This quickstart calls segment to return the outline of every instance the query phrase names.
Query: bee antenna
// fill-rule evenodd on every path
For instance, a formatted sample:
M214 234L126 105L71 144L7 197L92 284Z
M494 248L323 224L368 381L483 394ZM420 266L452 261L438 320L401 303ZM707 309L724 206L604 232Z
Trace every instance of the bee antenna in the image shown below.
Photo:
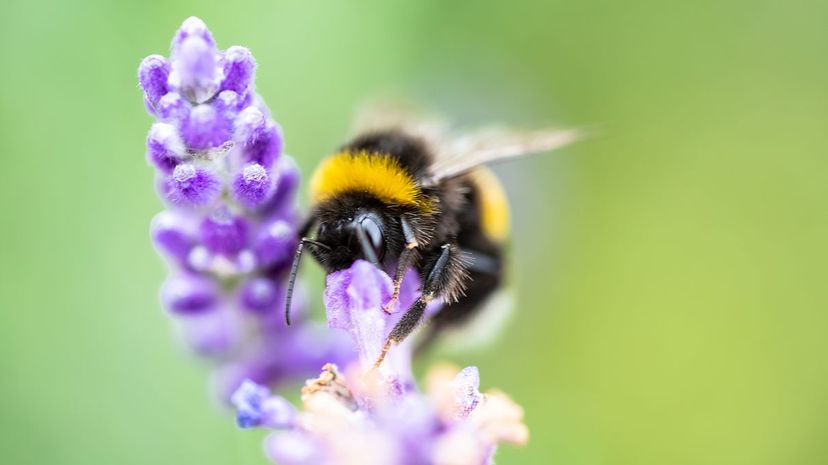
M330 252L331 248L325 244L308 238L302 238L297 247L292 265L286 294L285 309L285 319L286 325L291 326L290 314L293 292L298 271L305 244L313 245L324 249Z

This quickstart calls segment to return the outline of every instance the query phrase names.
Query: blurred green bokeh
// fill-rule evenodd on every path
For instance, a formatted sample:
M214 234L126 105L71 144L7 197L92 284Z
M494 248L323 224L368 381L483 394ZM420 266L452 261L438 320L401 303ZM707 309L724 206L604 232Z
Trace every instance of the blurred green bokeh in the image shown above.
M553 122L596 127L596 137L555 155L499 167L512 198L515 233L513 247L517 311L495 347L459 355L438 352L430 358L480 365L484 387L500 387L525 406L532 437L527 449L501 448L498 464L727 464L820 464L828 462L828 206L828 3L821 1L585 1L387 2L251 1L5 1L0 22L0 127L3 167L0 201L0 462L10 464L263 464L258 433L238 431L227 413L210 405L205 370L179 349L157 301L157 289L166 272L148 240L148 220L162 207L153 190L153 173L142 157L149 122L135 79L137 63L149 53L164 53L181 20L195 14L207 21L221 46L250 46L259 62L258 88L285 129L289 149L306 172L345 136L354 105L377 92L396 90L461 121Z

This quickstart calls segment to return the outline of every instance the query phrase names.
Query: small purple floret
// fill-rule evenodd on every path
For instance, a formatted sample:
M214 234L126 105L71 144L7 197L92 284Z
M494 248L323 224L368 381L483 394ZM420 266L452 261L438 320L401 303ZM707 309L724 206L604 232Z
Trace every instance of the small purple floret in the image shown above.
M166 197L173 205L193 206L201 206L212 202L217 199L221 189L220 182L213 173L206 169L188 163L177 165L170 176L167 181Z
M240 172L235 177L233 183L233 194L235 199L241 204L251 209L255 209L267 200L273 192L273 183L269 174L265 168L256 163L251 163L244 166Z
M236 254L243 250L247 243L248 226L246 222L243 218L232 215L225 211L221 211L202 221L200 228L201 242L206 246L209 251L216 253L229 255Z
M150 229L152 238L159 251L168 257L181 262L185 260L194 244L194 238L192 232L188 226L189 220L182 215L171 211L162 211L153 218Z
M215 107L207 104L204 104L193 107L186 118L182 121L180 130L183 139L189 148L196 150L203 150L222 146L230 140L232 128L232 122L228 119L226 114Z
M171 125L164 123L156 123L151 128L147 138L147 157L150 162L160 170L165 173L171 173L175 167L179 164L186 155L186 149L175 128Z
M203 277L196 275L183 275L173 276L168 279L162 287L161 296L164 306L174 312L184 314L191 314L205 311L212 307L218 297L218 290L211 281Z
M173 50L176 50L184 40L190 37L199 37L211 46L215 46L215 42L206 24L199 17L191 16L185 20L175 34L172 44Z
M277 219L270 222L263 224L255 243L254 248L254 252L260 264L264 266L268 266L287 265L292 260L294 251L297 243L295 228L289 221L282 219Z
M277 212L293 208L294 195L300 183L300 174L299 169L295 162L291 157L280 157L274 166L273 172L273 176L276 180L274 190L263 209L268 212Z
M184 338L189 347L195 352L205 357L225 357L232 352L240 343L242 334L237 320L233 314L225 308L214 308L207 311L188 315L179 315L178 321L181 325Z
M196 18L189 18L181 27L173 42L173 52L172 69L168 81L169 86L176 90L193 103L201 103L210 99L217 91L223 73L218 66L219 55L212 37L203 22Z
M282 152L282 141L281 130L276 123L268 119L267 115L255 106L250 106L239 113L235 126L233 139L242 148L245 158L269 168Z
M283 141L280 127L274 122L270 121L267 126L255 140L254 142L244 148L246 159L252 162L258 163L266 167L270 167L279 157L282 151Z
M257 313L263 313L273 309L280 296L280 291L272 280L262 277L258 277L249 280L243 285L241 293L241 302L244 308Z
M226 50L224 56L224 65L223 67L224 79L221 85L221 90L230 90L242 94L246 93L254 79L256 63L251 53L246 47L234 46Z
M143 60L139 67L139 83L145 94L145 98L152 107L155 107L159 101L168 91L167 81L171 68L170 63L163 57L159 55L150 55Z
M164 121L180 121L184 119L188 116L190 109L190 104L185 100L177 92L169 92L160 99L157 104L156 109L157 116Z
M292 426L296 413L292 405L286 400L279 396L272 396L270 390L266 387L249 380L245 380L232 396L231 401L237 410L237 424L242 428L249 428L263 426L271 428L286 428Z

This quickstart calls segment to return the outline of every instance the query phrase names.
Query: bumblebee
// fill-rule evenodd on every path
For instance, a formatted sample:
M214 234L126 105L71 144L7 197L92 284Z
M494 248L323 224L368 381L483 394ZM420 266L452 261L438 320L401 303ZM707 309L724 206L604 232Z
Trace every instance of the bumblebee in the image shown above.
M552 150L578 139L577 131L544 130L528 132L488 129L449 139L442 131L419 124L380 124L364 130L319 165L310 182L311 208L309 218L299 232L300 237L289 279L285 316L290 325L290 304L293 287L303 253L307 248L328 274L346 268L361 258L393 274L393 295L383 309L390 312L398 297L405 270L412 266L421 278L421 295L406 311L388 336L375 366L379 366L391 348L405 339L419 326L428 303L440 297L445 305L432 317L424 341L431 341L446 328L461 326L477 313L492 294L501 286L504 276L504 246L509 233L508 205L498 180L483 164Z

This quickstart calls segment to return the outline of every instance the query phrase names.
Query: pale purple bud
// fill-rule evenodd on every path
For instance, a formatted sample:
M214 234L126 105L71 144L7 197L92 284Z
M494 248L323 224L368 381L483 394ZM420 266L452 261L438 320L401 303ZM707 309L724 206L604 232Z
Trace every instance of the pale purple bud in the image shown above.
M192 230L187 227L189 220L182 215L171 211L162 211L153 218L150 229L153 240L158 250L167 256L182 263L185 261L193 246L194 238Z
M235 125L233 138L242 149L245 160L261 164L266 167L270 167L279 156L282 149L282 141L281 130L276 123L268 119L266 115L258 108L254 106L249 106L239 113Z
M276 213L288 209L292 209L295 198L295 194L300 182L300 172L298 167L292 157L285 156L279 158L274 167L272 176L275 180L275 188L271 196L263 210L269 213Z
M467 417L478 404L480 400L481 394L479 391L480 379L477 367L471 366L465 368L459 372L450 384L450 388L454 396L455 403L457 408L457 415L462 418Z
M221 80L221 70L218 66L218 53L211 37L208 41L204 35L195 34L187 36L179 41L176 37L173 49L172 69L168 81L169 86L181 93L187 99L195 103L201 103L210 99L218 90L218 85Z
M363 365L367 366L378 358L387 333L390 329L386 323L387 315L381 308L389 301L392 291L392 282L390 277L371 263L363 260L357 260L351 267L328 275L324 296L329 327L344 330L351 334L357 347Z
M329 327L345 330L352 337L363 367L370 367L377 359L387 336L405 312L400 310L410 306L418 295L417 288L419 281L416 271L409 268L406 272L400 294L400 298L392 309L391 315L382 310L390 299L393 286L390 277L371 263L364 260L357 260L349 268L330 273L327 277L324 299L326 307ZM385 361L380 367L380 372L397 380L404 389L411 386L411 349L410 341L406 341L389 352ZM425 310L423 318L428 318L439 306L439 302L432 302Z
M192 314L207 311L214 305L218 298L218 290L215 286L214 282L202 276L196 275L182 274L169 277L161 288L161 299L165 308L174 313L183 314Z
M235 176L232 187L233 195L236 200L242 205L250 209L255 209L267 200L273 192L273 183L270 176L265 168L255 163L251 163L244 166L240 172Z
M169 62L163 57L159 55L150 55L143 60L139 66L139 83L144 92L145 98L153 110L159 101L168 91L167 82L171 67Z
M203 104L193 107L186 118L182 121L181 128L181 134L188 148L198 150L202 150L221 146L231 138L232 123L225 113L217 110L213 105Z
M265 453L272 462L282 465L310 465L324 463L328 463L323 454L324 447L315 438L301 431L280 431L273 433L266 438L265 443Z
M247 243L248 226L246 222L243 218L235 216L225 211L220 211L208 218L205 218L200 227L201 242L206 246L209 251L220 254L231 255L236 254L243 250Z
M242 287L240 298L241 303L244 308L256 313L265 313L271 310L275 307L276 302L280 300L281 289L275 282L270 279L262 277L257 277L249 280Z
M193 16L187 18L176 32L172 44L172 48L174 52L184 40L190 37L199 37L211 46L215 46L215 42L206 24L200 18Z
M225 50L223 67L224 79L220 88L223 90L231 90L245 95L254 79L256 64L255 59L247 48L239 46L233 46Z
M190 108L190 104L186 101L177 92L170 92L163 96L158 102L156 112L159 118L166 121L182 121L187 118Z
M171 176L166 181L165 196L170 203L183 206L198 206L210 203L217 199L221 190L220 183L214 174L207 169L190 164L181 164L175 167Z
M231 403L237 408L237 425L242 428L250 428L262 426L270 428L289 428L295 423L296 412L293 406L285 399L280 396L272 396L270 390L265 386L259 385L250 380L245 380L231 397Z
M283 139L280 126L272 120L268 120L268 125L251 144L244 147L245 158L252 162L258 163L266 167L271 167L281 154L283 145Z
M282 219L276 219L262 225L260 232L256 240L253 250L259 262L263 266L276 266L285 264L292 260L293 255L297 243L294 226L289 222Z
M201 355L212 357L224 356L234 350L238 345L242 336L240 330L239 323L228 309L218 307L206 312L179 316L178 321L185 340L190 348Z
M170 174L186 155L186 149L174 126L164 123L156 123L152 125L147 138L147 157L148 161L164 173Z
M241 111L236 118L233 137L236 143L243 145L249 145L255 142L262 132L266 129L267 123L267 118L257 107L251 106Z

